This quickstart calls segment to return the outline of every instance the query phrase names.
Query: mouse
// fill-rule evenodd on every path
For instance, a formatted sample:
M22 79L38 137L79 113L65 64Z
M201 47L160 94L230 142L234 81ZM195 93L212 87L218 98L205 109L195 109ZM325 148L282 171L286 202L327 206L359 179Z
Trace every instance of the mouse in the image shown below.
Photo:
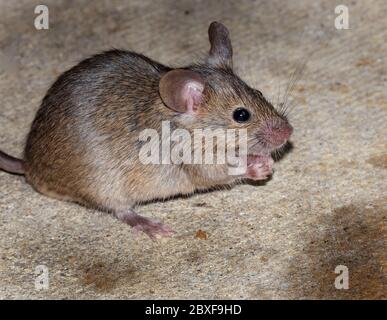
M215 21L209 25L208 32L210 50L202 60L183 67L169 67L141 54L129 51L114 49L91 56L60 75L46 93L36 114L26 140L23 156L19 159L0 151L0 169L15 174L24 175L26 182L41 194L61 200L68 201L109 213L132 228L135 232L143 232L153 240L160 236L171 236L175 231L160 221L137 214L136 208L143 203L165 199L180 195L191 195L196 192L224 185L232 185L247 179L264 180L270 177L273 172L273 152L281 148L288 142L293 130L285 114L276 109L259 90L251 87L233 71L233 51L229 30L222 23ZM228 172L229 164L173 163L143 163L138 156L144 143L138 138L145 128L159 133L166 120L174 130L181 128L191 132L198 129L242 129L246 131L245 170L240 174L231 176Z

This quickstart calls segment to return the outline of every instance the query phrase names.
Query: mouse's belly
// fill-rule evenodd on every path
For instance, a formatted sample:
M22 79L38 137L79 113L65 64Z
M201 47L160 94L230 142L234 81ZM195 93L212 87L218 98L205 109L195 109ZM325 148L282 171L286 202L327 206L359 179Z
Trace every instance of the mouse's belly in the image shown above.
M173 165L157 165L155 166L147 167L141 174L139 178L134 180L130 179L131 180L128 187L134 191L129 195L137 202L149 201L157 199L164 199L179 195L184 195L193 193L195 190L195 186L188 175L180 167ZM137 174L139 170L137 170L132 174Z
M48 179L49 176L56 176L55 172L51 172L50 174L46 171L44 175L35 174L26 176L28 181L38 192L57 199L76 202L87 206L114 211L125 211L137 204L154 200L166 199L178 195L190 194L195 191L195 187L189 179L183 175L168 176L164 175L149 177L143 175L139 175L137 171L127 172L127 176L123 178L122 173L118 173L113 170L104 174L93 171L83 175L79 175L77 180L73 177L69 179L69 171L67 171L67 176L62 179Z

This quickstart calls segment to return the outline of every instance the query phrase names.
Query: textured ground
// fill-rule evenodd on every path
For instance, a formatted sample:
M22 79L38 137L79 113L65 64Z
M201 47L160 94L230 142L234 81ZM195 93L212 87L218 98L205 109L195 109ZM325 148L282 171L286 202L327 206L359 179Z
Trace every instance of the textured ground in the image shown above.
M349 6L350 30L335 30L334 23L336 1L156 1L135 0L131 1L45 1L50 10L50 30L38 32L33 25L33 10L38 1L2 1L0 5L0 149L19 156L32 119L47 88L60 73L90 54L113 47L135 50L166 63L177 65L188 62L208 51L207 26L213 20L220 20L230 28L238 73L251 84L258 87L275 102L281 97L296 66L307 60L303 76L296 86L293 95L296 103L289 117L295 129L292 139L294 147L276 166L275 176L264 186L241 185L229 190L197 195L190 198L151 204L140 208L140 212L163 220L177 231L176 237L153 243L145 237L135 238L129 228L106 215L73 204L60 202L37 194L20 178L0 172L0 298L259 298L386 298L386 239L385 224L386 210L387 128L387 60L387 1L343 1ZM48 290L36 292L34 270L37 265L47 265L49 272L50 285ZM342 264L349 268L349 290L338 290L334 288L335 266ZM197 230L205 231L207 239L195 238Z

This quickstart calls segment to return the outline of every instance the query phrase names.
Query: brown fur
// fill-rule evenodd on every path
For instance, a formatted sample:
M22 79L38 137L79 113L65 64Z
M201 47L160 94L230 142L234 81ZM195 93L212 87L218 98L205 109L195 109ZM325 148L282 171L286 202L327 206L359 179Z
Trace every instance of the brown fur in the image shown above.
M201 77L205 84L202 103L195 116L190 118L167 107L160 98L159 83L162 76L172 69L133 52L114 50L97 55L83 61L60 76L46 94L31 126L24 153L26 180L37 190L46 195L117 213L126 212L136 204L155 199L166 198L180 194L186 194L224 184L232 184L241 178L227 175L227 165L143 165L138 158L140 148L139 133L145 128L157 130L161 134L161 122L171 121L171 130L182 127L192 132L196 128L211 129L247 128L250 148L255 152L262 152L264 145L257 143L257 134L265 120L282 118L260 92L247 86L233 71L231 58L232 52L228 32L221 28L221 38L217 40L215 30L212 35L214 42L210 50L219 56L209 56L214 63L194 64L183 69L193 71ZM232 118L232 112L238 106L246 106L251 112L251 120L246 124L236 123ZM225 39L224 48L216 49Z

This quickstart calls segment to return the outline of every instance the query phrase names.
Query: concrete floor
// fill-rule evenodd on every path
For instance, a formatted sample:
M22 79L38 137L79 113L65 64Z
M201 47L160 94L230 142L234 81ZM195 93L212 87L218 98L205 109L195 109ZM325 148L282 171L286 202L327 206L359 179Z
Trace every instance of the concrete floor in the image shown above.
M38 31L33 27L34 8L40 1L28 0L11 1L1 0L0 7L0 149L15 155L21 155L26 134L45 91L59 74L90 54L113 47L125 48L143 53L164 63L180 65L198 58L208 50L207 27L212 20L220 20L230 28L235 54L234 62L239 73L248 83L259 88L275 102L282 96L296 66L307 61L304 73L293 93L295 105L289 117L295 129L292 141L294 149L277 163L274 178L262 186L242 185L226 190L140 207L142 213L162 220L177 231L176 236L156 242L132 234L130 228L105 214L48 198L33 191L22 178L0 172L0 299L56 298L97 299L108 298L220 298L277 299L283 298L386 299L386 219L387 136L387 59L387 1L344 1L349 8L350 30L337 30L334 26L336 1L192 1L128 1L45 1L50 11L50 30ZM50 281L48 290L35 291L35 268L39 265L47 265ZM334 286L336 265L346 265L349 271L349 290L337 290ZM195 237L198 230L205 232L208 239Z

